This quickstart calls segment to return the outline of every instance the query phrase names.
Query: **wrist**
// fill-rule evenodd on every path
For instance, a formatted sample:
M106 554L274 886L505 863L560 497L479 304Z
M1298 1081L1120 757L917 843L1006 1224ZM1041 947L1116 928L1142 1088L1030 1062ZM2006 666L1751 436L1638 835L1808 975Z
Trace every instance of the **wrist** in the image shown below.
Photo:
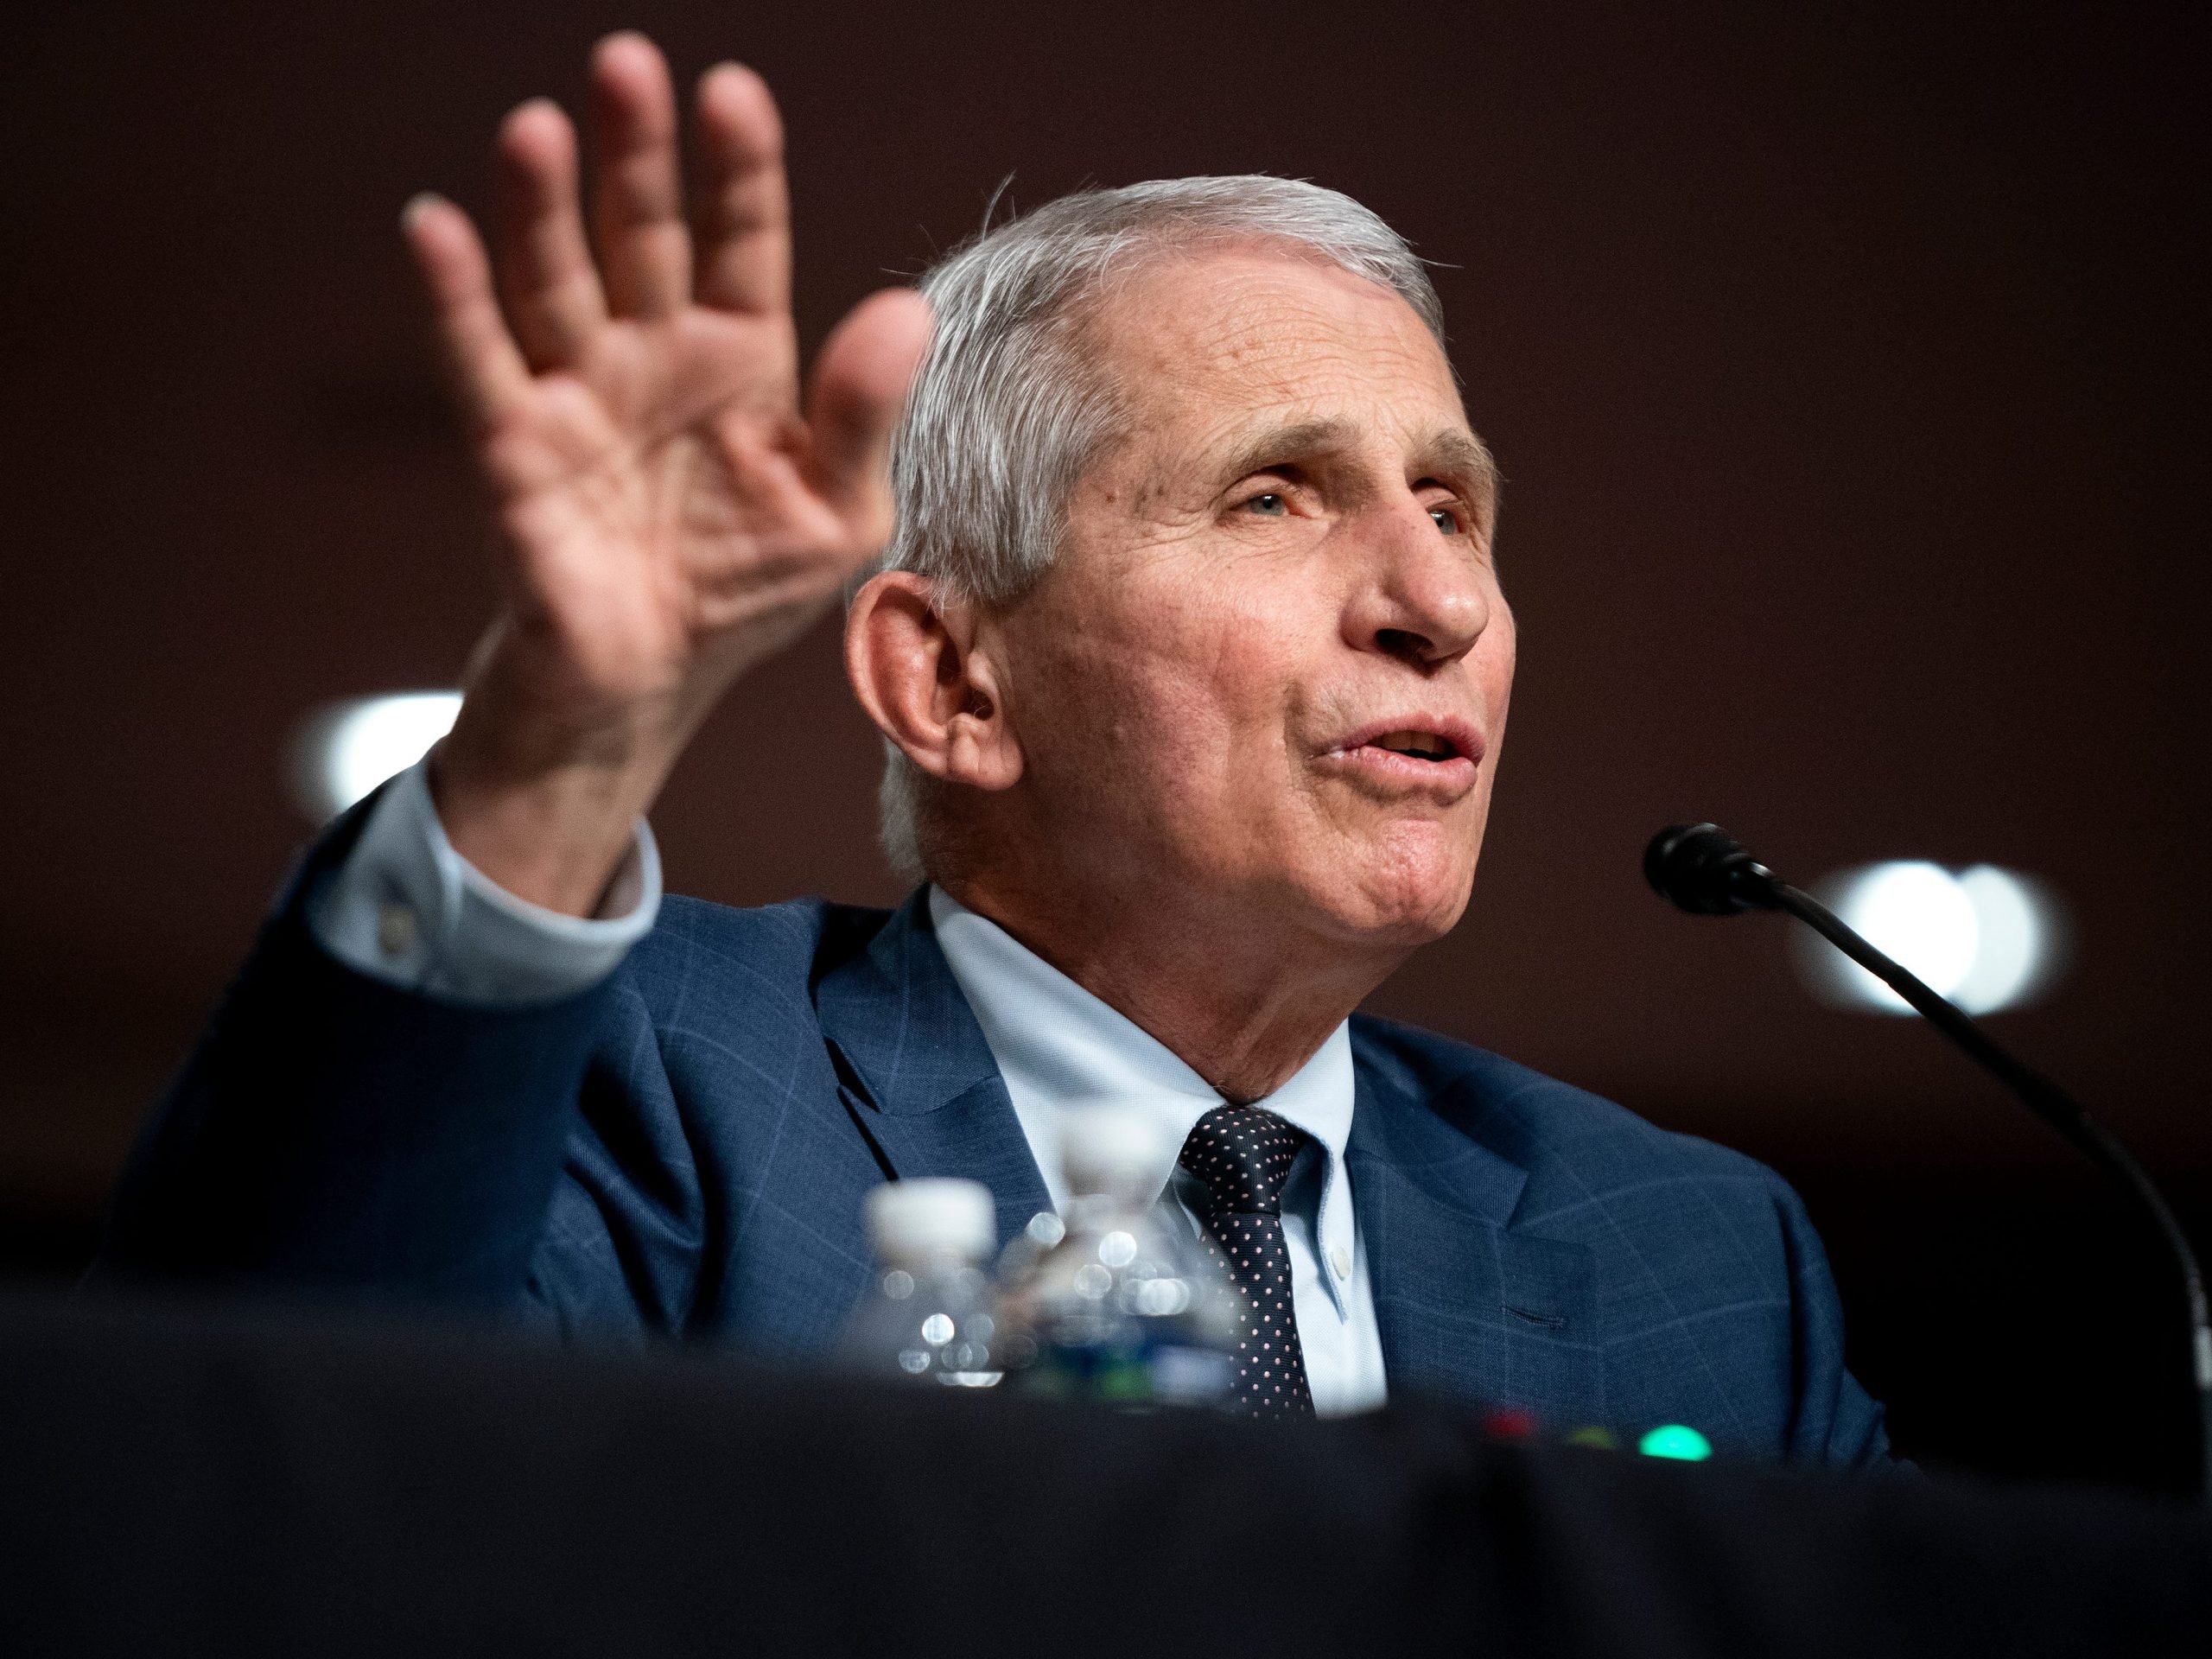
M631 845L636 823L649 810L681 750L685 725L658 699L595 707L518 696L511 679L495 671L474 677L453 729L431 754L427 772L432 801L448 842L459 855L501 889L540 908L581 917L594 914Z
M577 916L592 915L630 848L636 824L647 813L692 733L744 663L737 652L698 657L671 674L620 672L612 677L623 689L612 690L606 673L582 671L574 642L547 636L508 613L495 625L474 656L455 725L431 756L427 777L441 823L454 850L507 893L545 909Z
M452 761L443 744L431 754L428 772L431 797L441 826L455 852L501 890L543 909L580 918L595 914L609 885L631 849L637 823L650 807L662 776L575 762L528 772L487 775Z

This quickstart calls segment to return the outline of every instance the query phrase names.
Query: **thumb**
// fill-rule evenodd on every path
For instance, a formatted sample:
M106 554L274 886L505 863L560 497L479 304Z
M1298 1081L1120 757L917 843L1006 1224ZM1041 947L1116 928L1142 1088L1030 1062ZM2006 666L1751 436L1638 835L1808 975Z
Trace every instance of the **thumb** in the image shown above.
M927 302L912 289L887 289L861 302L843 319L823 345L813 370L807 412L810 435L809 480L871 546L879 546L889 535L892 512L887 459L890 439L902 411L907 391L930 341L931 319Z

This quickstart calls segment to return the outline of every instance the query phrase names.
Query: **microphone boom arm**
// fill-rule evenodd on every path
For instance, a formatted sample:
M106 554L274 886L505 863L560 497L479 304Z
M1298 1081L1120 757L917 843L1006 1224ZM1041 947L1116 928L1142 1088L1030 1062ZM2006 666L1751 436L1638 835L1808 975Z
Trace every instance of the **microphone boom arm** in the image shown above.
M1853 962L1890 987L1936 1029L2005 1086L2020 1102L2132 1192L2160 1233L2181 1272L2186 1300L2194 1384L2198 1408L2200 1498L2212 1505L2212 1304L2209 1304L2203 1273L2187 1235L2153 1179L2120 1140L2067 1093L2004 1049L1970 1016L1872 944L1809 894L1781 880L1713 825L1672 826L1654 840L1644 861L1647 876L1659 893L1694 914L1731 914L1751 909L1776 909L1799 918Z

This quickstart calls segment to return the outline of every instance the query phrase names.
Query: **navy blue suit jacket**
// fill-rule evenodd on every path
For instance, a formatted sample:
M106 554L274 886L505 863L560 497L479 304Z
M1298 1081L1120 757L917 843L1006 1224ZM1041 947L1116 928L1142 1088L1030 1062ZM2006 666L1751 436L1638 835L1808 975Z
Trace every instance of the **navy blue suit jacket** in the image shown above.
M991 1052L942 955L920 896L893 913L807 900L746 911L670 898L653 931L607 982L571 1000L515 1009L463 1006L399 990L354 972L320 949L304 919L302 897L350 845L356 813L309 855L181 1077L143 1135L119 1191L98 1272L241 1281L520 1307L566 1330L664 1332L801 1357L825 1351L866 1282L862 1195L884 1179L961 1174L991 1187L1002 1241L1048 1201ZM1793 1192L1769 1170L1488 1052L1364 1016L1351 1023L1357 1096L1347 1157L1391 1387L1527 1408L1553 1427L1694 1424L1726 1451L1855 1465L1885 1455L1880 1410L1844 1369L1840 1310L1820 1243Z

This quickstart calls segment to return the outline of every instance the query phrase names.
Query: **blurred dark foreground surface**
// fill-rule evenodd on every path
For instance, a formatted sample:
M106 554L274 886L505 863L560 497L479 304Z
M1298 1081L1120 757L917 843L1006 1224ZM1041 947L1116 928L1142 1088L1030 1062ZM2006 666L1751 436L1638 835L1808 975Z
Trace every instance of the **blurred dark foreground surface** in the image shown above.
M2175 1503L2087 1491L1967 1486L1908 1476L1850 1480L1491 1440L1465 1413L1412 1402L1357 1421L1285 1430L1189 1415L1128 1416L982 1395L891 1391L694 1354L594 1351L479 1332L199 1306L91 1303L20 1294L0 1299L0 1649L13 1655L934 1653L1268 1654L1459 1651L1494 1655L2193 1654L2212 1651L2212 1522Z

